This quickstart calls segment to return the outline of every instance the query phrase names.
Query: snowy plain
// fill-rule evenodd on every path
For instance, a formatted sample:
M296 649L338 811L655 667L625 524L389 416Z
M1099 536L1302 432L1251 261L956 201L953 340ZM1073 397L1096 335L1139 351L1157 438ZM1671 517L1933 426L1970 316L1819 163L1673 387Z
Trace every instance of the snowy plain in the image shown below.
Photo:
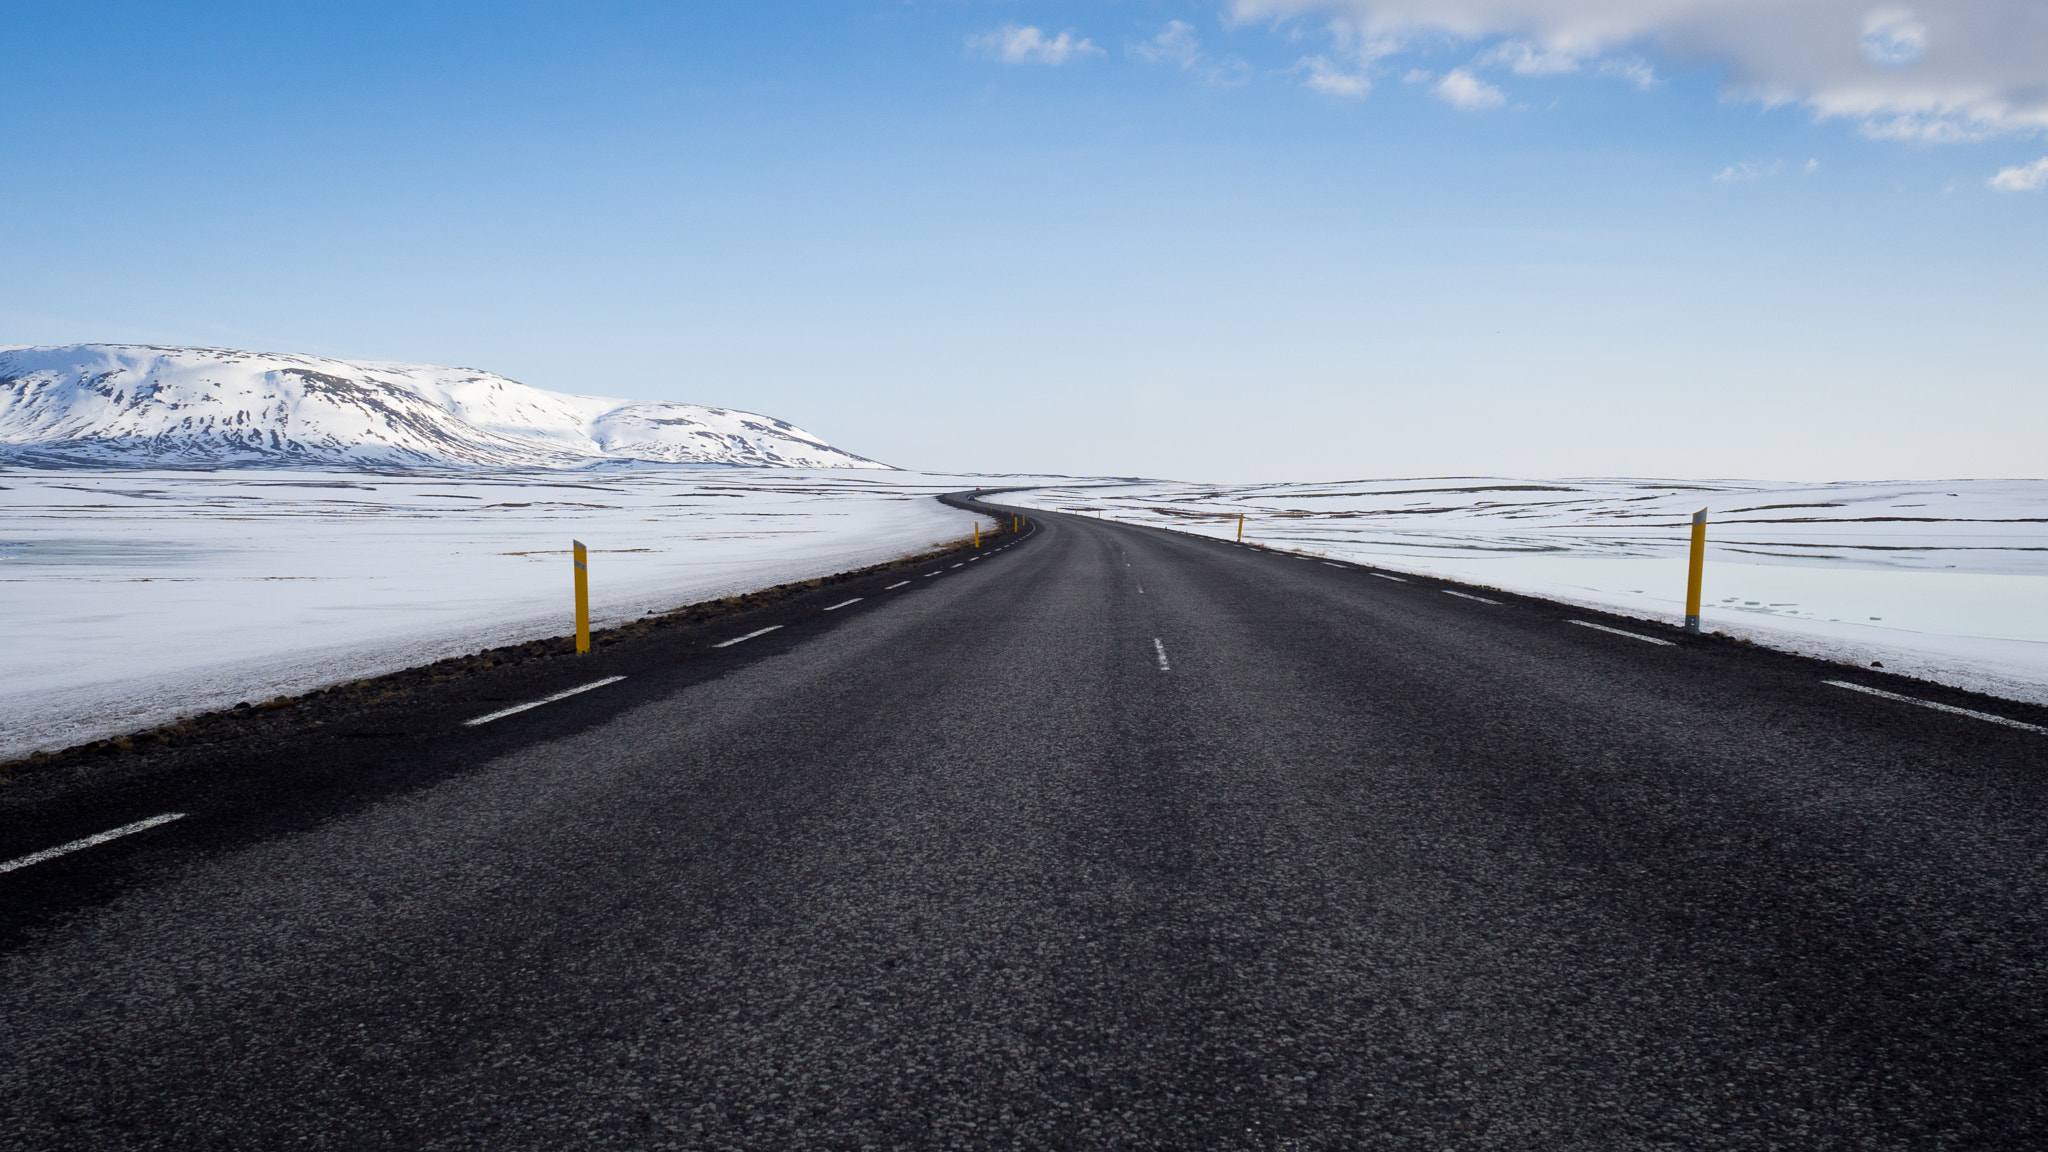
M1703 507L1710 516L1702 624L1705 630L1864 668L1878 661L1888 671L2003 697L2048 704L2048 480L2008 480L1808 484L1620 479L1541 481L1491 478L1434 478L1313 484L1214 485L1160 481L1092 480L1002 494L1003 503L1147 524L1223 539L1234 538L1241 514L1248 543L1441 577L1675 625L1683 621L1689 517Z
M488 648L572 631L570 541L590 547L593 624L600 627L696 602L887 561L964 538L977 518L931 499L934 494L976 486L976 479L877 469L806 469L668 465L618 466L580 470L408 473L297 470L152 471L0 469L0 624L14 647L0 691L0 760L134 731L196 713L299 692Z

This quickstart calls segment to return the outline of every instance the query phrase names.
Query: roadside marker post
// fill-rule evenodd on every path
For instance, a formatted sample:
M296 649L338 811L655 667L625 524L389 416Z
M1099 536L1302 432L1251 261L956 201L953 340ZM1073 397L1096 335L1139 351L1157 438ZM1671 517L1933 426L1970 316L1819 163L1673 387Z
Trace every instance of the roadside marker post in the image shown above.
M1244 520L1244 516L1240 514L1237 527L1236 542L1241 543L1243 538Z
M980 546L979 539L979 526L977 520L973 526L973 547L978 550Z
M1693 515L1692 522L1685 625L1683 631L1690 635L1699 635L1703 576L1703 565L1706 530L1707 509L1702 508Z
M572 540L574 561L574 599L576 642L577 654L587 654L590 648L587 559L587 548L582 542Z

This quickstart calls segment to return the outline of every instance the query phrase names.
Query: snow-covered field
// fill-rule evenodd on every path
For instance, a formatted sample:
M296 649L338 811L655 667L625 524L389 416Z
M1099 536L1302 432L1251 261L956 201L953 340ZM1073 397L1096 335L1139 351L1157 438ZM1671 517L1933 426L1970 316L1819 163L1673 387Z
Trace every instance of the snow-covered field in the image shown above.
M1246 540L1274 547L1435 575L1674 624L1682 621L1688 520L1702 506L1710 516L1702 627L1779 648L1910 675L2016 699L2048 703L2048 480L1809 484L1674 481L1646 479L1546 481L1434 478L1318 484L1218 485L1146 481L1087 481L1002 495L1004 503L1092 514L1228 539L1244 515Z
M573 537L590 547L593 616L598 627L690 603L885 561L965 537L975 519L929 497L975 485L975 479L883 470L648 466L574 471L394 474L300 471L112 471L0 469L0 626L12 650L0 686L0 760L126 732L185 716L572 630L570 545Z
M972 477L894 471L619 465L595 469L484 472L0 470L0 624L14 646L0 685L0 760L146 727L176 718L570 630L570 540L591 546L593 609L599 627L685 604L888 560L966 536L973 518L930 499L933 494L991 484L1040 484L996 499L1229 538L1244 514L1247 538L1265 545L1428 573L1676 624L1683 609L1685 524L1696 507L1711 510L1705 627L1782 648L2048 704L2048 481L1806 485L1621 480L1533 482L1478 479L1226 486L1150 481Z

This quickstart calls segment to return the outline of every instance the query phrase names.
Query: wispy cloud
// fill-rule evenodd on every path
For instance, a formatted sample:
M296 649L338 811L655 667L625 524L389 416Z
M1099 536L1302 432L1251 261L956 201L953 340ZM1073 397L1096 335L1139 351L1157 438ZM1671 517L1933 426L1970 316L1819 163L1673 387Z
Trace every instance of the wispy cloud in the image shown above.
M1252 71L1250 65L1235 56L1211 57L1203 50L1193 25L1172 19L1157 35L1129 47L1129 54L1152 63L1174 67L1196 74L1206 83L1228 87L1245 83Z
M1782 161L1759 162L1749 162L1745 161L1728 166L1711 177L1717 183L1734 183L1747 182L1778 175L1783 171L1784 165ZM1814 170L1813 166L1809 166L1808 171Z
M1532 76L1546 76L1578 72L1582 62L1580 55L1569 49L1539 47L1526 41L1508 40L1482 54L1475 63L1478 67L1505 66L1517 75Z
M1192 69L1202 61L1202 52L1193 26L1180 20L1172 20L1155 36L1131 47L1131 54L1154 63L1174 65L1184 69Z
M2048 156L2028 164L2003 168L1987 181L1989 187L2002 192L2018 192L2041 191L2048 188Z
M1466 69L1458 68L1446 73L1433 88L1434 95L1461 111L1483 111L1501 106L1506 98L1500 89L1479 79Z
M1932 142L1975 140L2008 133L2048 133L2048 4L2040 0L1920 0L1915 4L1875 0L1387 0L1227 0L1237 19L1288 22L1303 15L1323 19L1338 45L1373 44L1376 57L1453 40L1479 44L1478 68L1500 66L1530 77L1597 70L1647 87L1655 77L1630 54L1648 48L1725 65L1730 96L1773 104L1802 102L1820 117L1853 120L1871 137ZM1623 62L1607 70L1617 53Z
M1302 59L1296 67L1309 73L1303 82L1304 86L1327 95L1349 98L1362 98L1372 90L1372 80L1361 71L1350 71L1339 66L1326 57L1319 55Z
M1635 58L1609 58L1601 61L1597 70L1597 75L1624 80L1642 90L1649 90L1659 82L1655 72L1647 63Z
M1027 63L1056 66L1088 56L1102 54L1102 50L1088 39L1078 38L1070 31L1064 31L1049 39L1039 27L1009 25L988 33L967 38L969 50L1015 64Z

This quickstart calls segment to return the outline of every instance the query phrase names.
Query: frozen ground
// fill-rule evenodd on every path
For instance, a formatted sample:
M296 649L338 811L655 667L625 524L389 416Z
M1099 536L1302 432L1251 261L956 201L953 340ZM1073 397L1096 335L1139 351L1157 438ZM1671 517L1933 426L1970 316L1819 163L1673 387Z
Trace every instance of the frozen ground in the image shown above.
M931 494L975 486L975 479L892 471L653 466L628 470L414 475L297 471L0 471L0 626L12 646L0 692L0 760L131 731L201 711L270 698L503 644L572 631L570 540L590 546L593 615L600 626L689 603L884 561L967 536L974 518L930 499Z
M1888 670L2012 698L2048 704L2048 480L1803 484L1629 480L1519 481L1487 477L1338 483L1222 486L1152 481L1083 481L1003 495L1007 503L1086 513L1228 538L1244 515L1246 538L1264 545L1437 575L1675 624L1682 620L1688 523L1694 509L1710 509L1703 627L1783 649L1864 666L1880 660Z

